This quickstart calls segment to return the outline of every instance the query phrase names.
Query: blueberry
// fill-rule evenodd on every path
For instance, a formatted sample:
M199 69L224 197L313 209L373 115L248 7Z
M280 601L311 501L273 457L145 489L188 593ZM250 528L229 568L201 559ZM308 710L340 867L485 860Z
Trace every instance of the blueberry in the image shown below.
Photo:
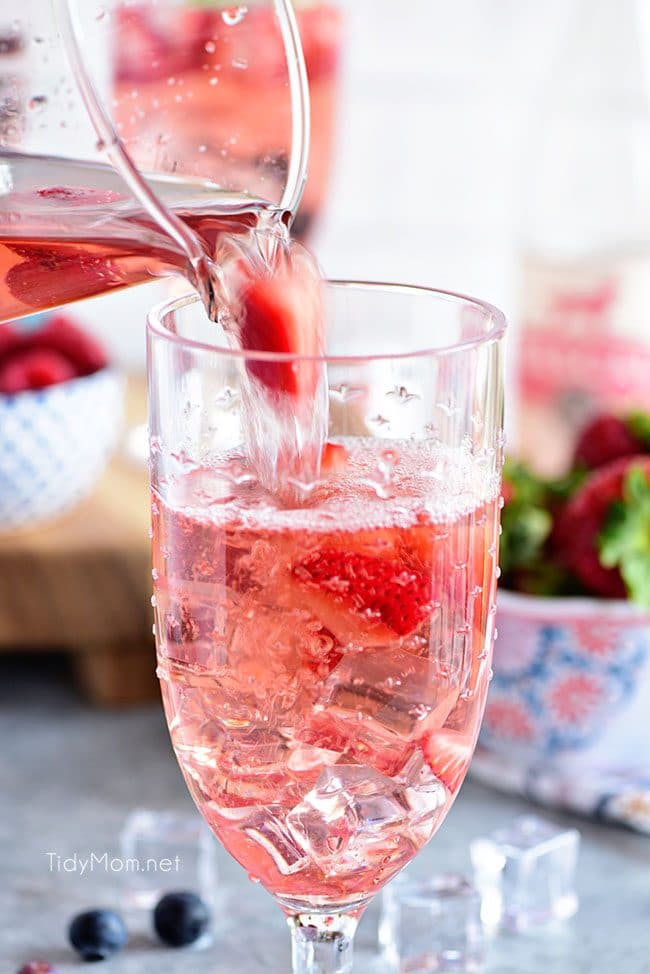
M72 920L69 930L69 938L72 945L85 961L97 961L107 959L124 947L127 941L127 931L123 919L117 913L107 910L92 910L78 915Z
M210 914L206 905L199 896L191 892L174 892L164 895L154 909L153 919L154 927L160 939L166 944L173 947L183 947L196 942L207 931L210 921Z
M56 974L55 969L48 963L44 961L32 961L22 966L18 972L18 974Z

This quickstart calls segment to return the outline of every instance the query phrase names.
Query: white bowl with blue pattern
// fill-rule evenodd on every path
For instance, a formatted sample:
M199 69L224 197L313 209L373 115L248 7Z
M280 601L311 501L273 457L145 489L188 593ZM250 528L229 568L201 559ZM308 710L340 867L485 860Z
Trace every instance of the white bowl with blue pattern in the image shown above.
M0 394L0 530L5 531L51 519L65 512L90 493L103 472L115 447L122 428L124 392L124 378L108 367L89 376L74 379L36 391L26 391L10 396Z
M498 599L497 625L498 633L494 654L494 673L473 768L475 775L496 786L544 803L625 823L650 834L650 749L647 744L650 707L650 613L626 601L585 598L545 598L501 590Z

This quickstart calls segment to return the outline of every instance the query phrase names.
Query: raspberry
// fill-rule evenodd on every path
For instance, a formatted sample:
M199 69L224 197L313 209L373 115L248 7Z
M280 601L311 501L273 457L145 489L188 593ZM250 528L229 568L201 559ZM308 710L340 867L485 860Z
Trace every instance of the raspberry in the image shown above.
M34 336L34 344L51 349L63 355L76 366L79 375L90 375L108 366L108 356L101 343L78 325L69 317L63 314L56 314L51 317L44 328Z
M29 390L37 390L67 381L78 375L70 361L59 352L45 348L29 348L20 351L6 358L0 366L0 393L10 395Z

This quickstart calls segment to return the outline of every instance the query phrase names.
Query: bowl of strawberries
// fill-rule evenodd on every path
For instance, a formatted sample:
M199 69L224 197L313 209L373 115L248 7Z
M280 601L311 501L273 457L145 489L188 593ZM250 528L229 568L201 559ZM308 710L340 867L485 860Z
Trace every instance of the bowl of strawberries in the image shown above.
M502 577L498 605L493 677L475 765L477 775L502 788L582 813L597 814L650 832L650 749L647 744L647 721L650 710L650 417L637 412L624 418L605 414L592 419L577 441L571 469L560 479L544 479L513 459L505 465L501 557Z
M33 525L61 514L89 493L104 470L119 436L123 403L123 379L109 364L107 355L100 343L65 314L55 313L0 325L0 531Z

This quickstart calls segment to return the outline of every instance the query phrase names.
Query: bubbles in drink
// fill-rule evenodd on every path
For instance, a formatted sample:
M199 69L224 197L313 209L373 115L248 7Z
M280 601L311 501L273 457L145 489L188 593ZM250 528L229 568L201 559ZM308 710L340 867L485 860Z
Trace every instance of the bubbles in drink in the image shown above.
M246 6L241 5L223 10L222 13L222 19L226 26L236 26L243 21L248 11Z

